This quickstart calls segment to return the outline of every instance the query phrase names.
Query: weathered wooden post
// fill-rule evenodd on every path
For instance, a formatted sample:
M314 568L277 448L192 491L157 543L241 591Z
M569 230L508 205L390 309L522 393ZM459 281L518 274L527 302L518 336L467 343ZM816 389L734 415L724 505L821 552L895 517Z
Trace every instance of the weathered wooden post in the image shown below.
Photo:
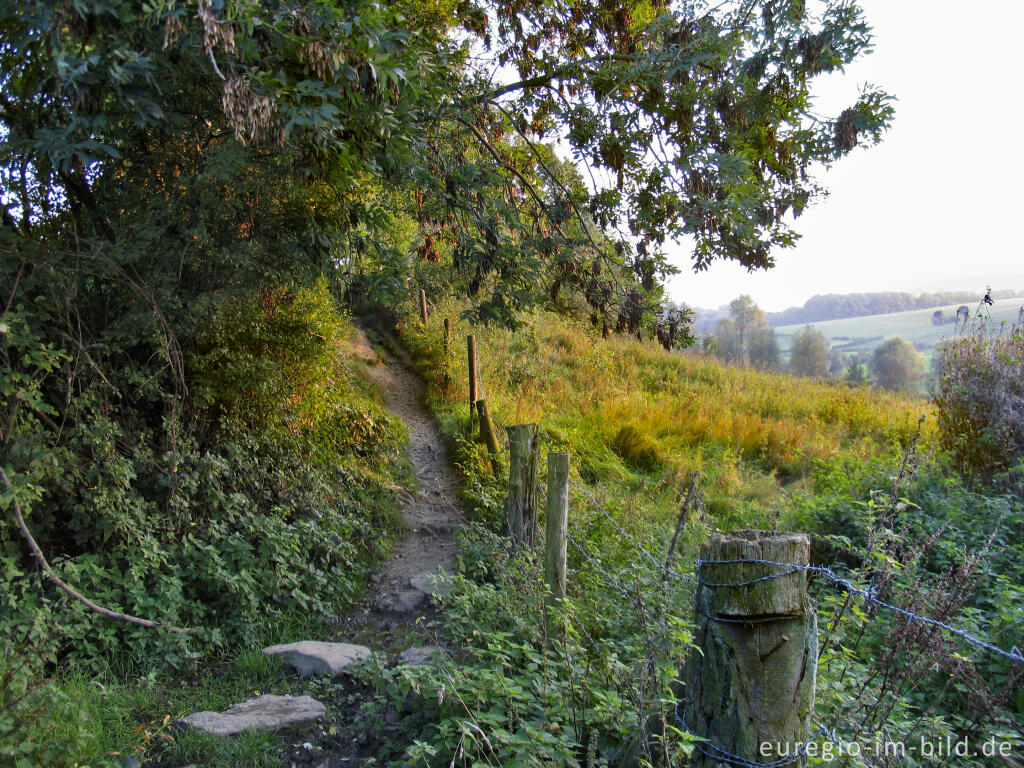
M531 547L535 543L538 512L539 484L539 455L537 450L538 438L536 423L506 427L510 451L509 489L505 501L505 534L511 538L514 548Z
M426 326L428 322L428 312L426 295L424 289L420 289L420 303L421 317L423 325Z
M478 397L477 372L477 359L475 335L471 334L467 336L469 391L470 417L470 424L472 425Z
M565 452L552 452L548 452L545 554L545 581L553 600L565 598L567 586L567 534L569 499L569 454Z
M500 445L497 439L493 423L488 412L485 399L480 399L476 403L480 424L480 437L487 448L489 455L493 472L497 475L500 471L500 462L498 458L500 451Z
M450 371L450 357L452 337L451 320L446 317L443 322L444 327L443 344L443 375L442 379L443 387L447 390L450 386L451 382Z
M692 764L696 768L711 768L723 764L738 764L736 758L753 763L769 763L799 754L809 738L815 693L817 658L816 615L807 598L807 571L752 561L767 561L804 566L809 562L809 537L805 534L743 530L727 535L716 534L702 549L696 598L696 644L700 650L690 655L685 676L687 687L685 706L678 707L686 728L709 741L697 743ZM802 756L788 765L802 765L807 761Z

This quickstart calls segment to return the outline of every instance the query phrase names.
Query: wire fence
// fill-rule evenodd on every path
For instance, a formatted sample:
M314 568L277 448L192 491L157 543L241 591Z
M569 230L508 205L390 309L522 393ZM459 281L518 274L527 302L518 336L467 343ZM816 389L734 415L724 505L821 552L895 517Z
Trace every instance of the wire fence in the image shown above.
M1008 660L1016 665L1024 664L1024 653L1016 646L1005 648L986 640L967 630L880 599L873 584L860 586L851 579L838 575L831 567L753 558L718 560L696 559L693 576L670 567L671 555L664 559L656 556L633 534L628 531L593 493L570 477L570 485L590 508L609 524L629 546L633 553L649 563L661 574L692 586L709 589L742 588L802 573L822 578L827 584L864 601L865 605L885 611L907 622L941 631L983 651ZM678 701L674 709L674 718L682 730L694 739L692 747L711 761L740 768L783 768L807 757L809 741L804 741L791 753L769 762L758 762L734 753L694 732L687 723L684 701ZM623 580L609 569L603 560L569 532L567 539L581 558L627 600L637 606L639 616L647 627L657 624L657 620ZM777 569L778 572L734 582L711 582L701 576L705 566L725 566L730 565L754 565ZM854 745L839 736L836 729L817 721L815 730L821 737L837 747L840 754L853 754ZM760 620L755 617L734 618L718 616L708 616L716 622L752 625ZM497 423L507 447L511 447L505 426ZM532 446L523 445L540 459L541 453ZM776 616L765 621L779 621Z

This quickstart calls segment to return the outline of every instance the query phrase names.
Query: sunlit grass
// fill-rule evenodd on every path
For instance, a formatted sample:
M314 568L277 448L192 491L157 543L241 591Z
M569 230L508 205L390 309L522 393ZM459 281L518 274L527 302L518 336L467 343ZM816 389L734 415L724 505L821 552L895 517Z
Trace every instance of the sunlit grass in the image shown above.
M429 382L429 405L450 425L468 426L466 333L476 333L483 397L498 424L540 423L549 444L570 450L576 475L615 498L640 493L654 501L655 514L672 514L676 496L690 470L700 471L710 508L726 518L741 511L744 525L777 506L791 483L804 487L817 466L844 456L868 458L899 450L914 435L919 418L933 410L928 402L877 390L733 367L699 355L666 351L654 342L619 336L605 340L586 323L542 311L530 316L519 331L471 326L458 319L464 306L455 300L436 305L427 327L412 321L402 331L415 359ZM453 346L445 355L442 326L445 316L453 321ZM923 440L929 441L933 432L927 423Z

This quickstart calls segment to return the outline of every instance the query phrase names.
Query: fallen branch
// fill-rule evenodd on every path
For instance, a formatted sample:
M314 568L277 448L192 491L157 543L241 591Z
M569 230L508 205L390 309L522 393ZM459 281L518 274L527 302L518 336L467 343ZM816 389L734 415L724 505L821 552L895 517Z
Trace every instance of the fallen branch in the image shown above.
M33 555L45 574L46 578L70 596L93 611L103 616L114 619L153 629L163 629L170 632L189 635L197 635L199 630L191 628L181 628L152 621L113 611L98 605L72 588L58 577L48 562L32 535L26 524L16 497L12 495L12 504L16 520L23 536L26 540ZM5 489L12 489L11 484L4 470L0 466L0 475Z

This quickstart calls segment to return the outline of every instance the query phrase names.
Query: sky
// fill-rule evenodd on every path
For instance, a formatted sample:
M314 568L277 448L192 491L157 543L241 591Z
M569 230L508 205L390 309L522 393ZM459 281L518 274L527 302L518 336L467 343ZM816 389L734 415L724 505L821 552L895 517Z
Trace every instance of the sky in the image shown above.
M817 177L832 194L809 209L794 224L803 237L795 248L775 251L776 267L751 274L734 263L716 262L704 273L693 274L685 247L670 253L670 260L684 271L669 281L669 298L697 307L716 308L745 293L769 312L800 305L814 294L883 291L983 290L987 287L1024 289L1024 108L1020 40L1024 25L1024 1L999 0L973 5L953 0L861 0L860 4L875 34L874 51L816 88L815 112L835 115L854 102L864 82L878 86L897 98L894 123L879 146L857 149Z

